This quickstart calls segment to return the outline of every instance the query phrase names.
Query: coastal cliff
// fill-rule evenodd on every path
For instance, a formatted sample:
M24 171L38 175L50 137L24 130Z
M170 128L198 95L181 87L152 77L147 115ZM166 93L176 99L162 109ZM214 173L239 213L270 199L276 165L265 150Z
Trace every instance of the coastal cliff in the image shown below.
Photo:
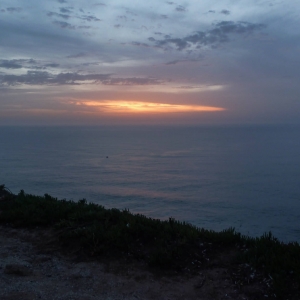
M299 299L299 272L300 252L298 243L283 244L269 234L256 239L243 236L231 229L225 230L219 233L203 229L171 219L163 221L132 214L128 211L110 209L82 200L77 202L57 199L50 196L34 196L21 191L17 196L1 185L0 200L1 247L0 254L1 289L0 294L1 299L250 299Z

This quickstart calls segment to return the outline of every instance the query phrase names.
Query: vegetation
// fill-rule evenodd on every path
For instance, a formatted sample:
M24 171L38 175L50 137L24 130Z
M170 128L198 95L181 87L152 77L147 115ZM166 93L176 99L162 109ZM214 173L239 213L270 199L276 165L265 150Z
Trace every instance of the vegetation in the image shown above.
M0 189L0 223L16 227L47 227L57 230L57 241L64 251L76 252L83 257L109 257L116 258L125 256L134 259L144 260L152 267L180 271L189 270L191 273L207 266L209 261L223 249L236 248L238 254L233 263L248 264L272 280L272 287L278 298L288 294L299 295L300 279L300 247L298 243L290 243L286 244L279 241L270 233L258 238L243 236L232 228L220 232L216 232L199 228L184 222L179 222L172 218L166 221L149 218L139 214L135 215L126 210L106 209L100 205L89 203L84 199L77 202L57 199L45 193L44 197L27 194L22 190L18 195L14 195L1 184Z

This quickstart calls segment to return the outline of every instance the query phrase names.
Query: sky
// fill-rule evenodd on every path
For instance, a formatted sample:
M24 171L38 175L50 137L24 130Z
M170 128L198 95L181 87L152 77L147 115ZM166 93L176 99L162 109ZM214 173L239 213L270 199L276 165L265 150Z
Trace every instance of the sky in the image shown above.
M177 2L156 0L147 1L107 0L46 0L0 0L0 125L73 125L178 124L269 124L300 123L300 2L295 0L284 1L254 0L195 0Z

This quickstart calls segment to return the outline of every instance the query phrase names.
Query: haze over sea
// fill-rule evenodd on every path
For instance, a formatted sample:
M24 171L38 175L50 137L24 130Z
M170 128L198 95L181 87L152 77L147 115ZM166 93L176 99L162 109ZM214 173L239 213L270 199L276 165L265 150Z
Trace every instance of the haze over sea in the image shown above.
M109 208L114 207L156 218L166 219L170 217L189 222L200 227L219 231L231 227L244 234L258 237L269 230L282 241L300 241L300 126L260 125L262 126L249 126L145 127L104 127L1 127L0 136L0 184L4 183L12 192L17 193L22 189L27 193L42 195L46 193L56 197L77 200L84 198Z

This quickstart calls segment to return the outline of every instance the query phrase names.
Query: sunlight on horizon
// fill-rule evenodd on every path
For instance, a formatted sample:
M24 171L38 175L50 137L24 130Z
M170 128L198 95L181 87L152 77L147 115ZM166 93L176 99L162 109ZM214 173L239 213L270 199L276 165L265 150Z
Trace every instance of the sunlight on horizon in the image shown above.
M209 112L224 111L226 108L210 106L192 105L171 104L136 101L122 101L124 100L114 101L109 100L101 101L94 101L84 100L82 101L74 101L73 103L78 106L95 107L100 111L110 113L165 113L188 112Z

